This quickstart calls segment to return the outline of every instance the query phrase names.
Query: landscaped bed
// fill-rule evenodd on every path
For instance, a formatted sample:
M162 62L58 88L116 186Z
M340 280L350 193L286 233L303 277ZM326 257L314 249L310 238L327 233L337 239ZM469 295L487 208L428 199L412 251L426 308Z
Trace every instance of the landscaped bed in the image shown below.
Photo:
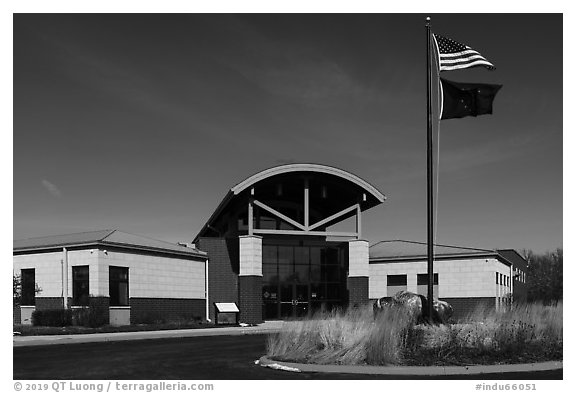
M562 360L562 304L555 306L545 306L539 304L517 305L501 312L490 309L479 309L457 323L442 325L414 325L401 308L386 308L375 320L371 307L350 309L343 313L339 312L317 315L310 319L287 323L279 333L269 336L267 343L267 354L269 358L283 361L320 364L365 365L457 365L525 363L553 360Z

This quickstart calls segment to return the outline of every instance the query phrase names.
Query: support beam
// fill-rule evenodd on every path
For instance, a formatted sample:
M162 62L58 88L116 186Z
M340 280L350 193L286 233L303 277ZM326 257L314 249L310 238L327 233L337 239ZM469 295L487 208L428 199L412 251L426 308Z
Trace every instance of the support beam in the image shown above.
M253 235L254 225L254 215L253 211L254 197L253 199L254 192L254 188L252 188L251 191L251 195L249 199L248 208L248 233L249 235Z
M287 222L304 231L307 229L301 224L283 214L272 208L257 200L253 200L253 204L269 212L279 218ZM255 229L254 232L256 231Z
M305 230L309 230L309 179L305 177L304 182L304 224Z
M312 230L330 222L337 218L338 218L356 209L359 209L359 204L356 204L349 207L318 222L308 227L308 230Z
M362 216L361 211L360 204L357 204L356 217L356 231L358 235L357 236L358 240L360 240L362 235L361 228L362 224L361 221Z
M262 229L254 229L254 234L259 234L263 235L267 234L290 235L297 235L320 236L347 237L356 237L359 235L355 232L333 232L323 231L287 230Z

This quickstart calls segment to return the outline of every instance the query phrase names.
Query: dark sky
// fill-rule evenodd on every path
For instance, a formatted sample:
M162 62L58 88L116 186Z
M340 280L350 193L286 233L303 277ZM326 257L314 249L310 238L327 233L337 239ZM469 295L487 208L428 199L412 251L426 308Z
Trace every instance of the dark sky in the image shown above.
M364 235L372 242L389 239L426 240L426 66L424 14L257 15L131 14L117 15L43 15L15 14L14 19L14 238L21 238L111 228L170 241L191 241L229 188L255 172L287 162L314 162L346 169L371 183L388 197L386 202L364 214ZM443 73L443 77L458 81L504 84L494 103L494 115L441 121L437 242L471 247L531 249L540 252L562 246L562 15L432 14L433 31L475 48L496 65L497 70L473 69Z

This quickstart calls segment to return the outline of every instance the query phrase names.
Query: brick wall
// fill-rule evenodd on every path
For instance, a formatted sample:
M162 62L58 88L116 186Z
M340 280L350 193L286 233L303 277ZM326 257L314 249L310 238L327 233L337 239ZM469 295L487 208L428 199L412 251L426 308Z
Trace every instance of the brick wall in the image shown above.
M189 320L197 318L205 319L205 299L145 298L130 298L130 324L147 323L152 323L158 320L168 321L183 320Z
M475 310L476 307L480 307L495 308L495 297L480 297L476 298L470 297L468 298L440 298L450 304L454 310L453 319L457 320L463 318L469 313Z
M109 324L109 313L110 299L111 298L107 297L97 296L99 297L90 297L89 302L89 307L92 309L100 309L105 320L105 324Z
M65 306L63 306L63 301L62 297L37 297L36 296L35 301L36 310L60 309L61 309Z
M242 322L252 324L258 324L263 322L262 309L263 305L262 300L262 276L239 276L239 303L240 315L239 320Z
M364 304L369 301L368 295L369 279L368 277L348 277L348 304L351 306Z
M20 324L21 322L21 317L20 306L13 306L13 324Z
M239 256L239 242L238 238L232 238L228 239L222 238L200 238L197 245L199 249L208 253L209 260L208 264L209 274L209 284L208 288L209 296L209 305L210 319L214 321L214 302L233 302L239 305L238 290Z

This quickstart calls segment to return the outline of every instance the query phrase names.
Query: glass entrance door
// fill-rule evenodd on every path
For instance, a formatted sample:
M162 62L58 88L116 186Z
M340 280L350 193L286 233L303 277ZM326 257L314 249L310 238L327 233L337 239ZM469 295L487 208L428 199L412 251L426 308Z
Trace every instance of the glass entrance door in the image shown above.
M281 319L296 318L308 316L317 311L328 311L343 304L346 299L345 287L346 283L347 253L347 244L322 242L283 242L279 241L278 244L270 243L263 243L263 285L262 289L263 309L263 315L265 319Z
M308 315L310 302L308 284L284 283L281 285L280 296L280 318L288 318L303 317Z
M293 317L303 317L308 315L310 309L309 306L310 301L309 296L309 286L306 284L295 284L293 287L293 295L294 299L293 308Z

